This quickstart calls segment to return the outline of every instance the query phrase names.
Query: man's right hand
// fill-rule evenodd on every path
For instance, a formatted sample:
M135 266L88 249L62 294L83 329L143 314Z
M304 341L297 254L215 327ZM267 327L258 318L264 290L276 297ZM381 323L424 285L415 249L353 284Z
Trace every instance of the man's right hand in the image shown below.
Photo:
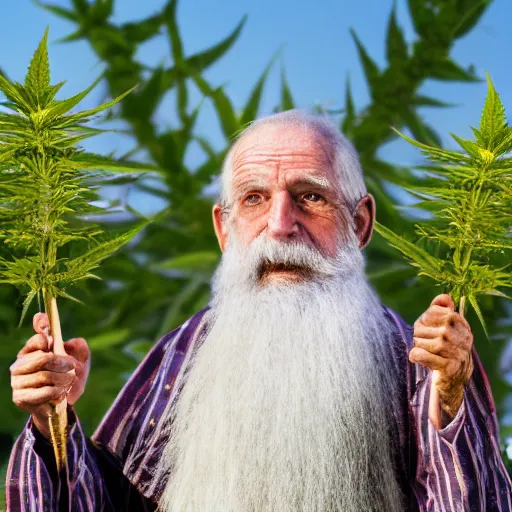
M49 325L47 314L37 312L32 323L37 334L31 337L17 355L17 359L10 367L13 401L18 407L31 413L35 426L46 438L50 439L48 420L51 410L50 405L57 403L66 398L69 404L73 405L83 393L90 366L90 352L86 341L82 338L75 338L65 342L64 346L68 355L64 356L56 355L51 351L53 343L52 337L48 335Z

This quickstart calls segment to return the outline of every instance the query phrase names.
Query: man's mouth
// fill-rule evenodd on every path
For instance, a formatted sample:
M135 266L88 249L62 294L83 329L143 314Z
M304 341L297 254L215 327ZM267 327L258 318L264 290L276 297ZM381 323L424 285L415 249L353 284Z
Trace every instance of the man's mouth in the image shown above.
M312 277L312 272L310 268L305 266L285 263L280 262L276 263L265 261L260 266L258 272L258 278L260 282L264 282L274 277L275 277L293 280L305 280Z

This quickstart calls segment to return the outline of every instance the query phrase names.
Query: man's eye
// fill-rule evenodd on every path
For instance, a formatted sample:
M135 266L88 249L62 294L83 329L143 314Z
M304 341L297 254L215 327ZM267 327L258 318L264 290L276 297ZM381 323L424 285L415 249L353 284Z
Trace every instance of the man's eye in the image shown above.
M259 205L262 201L262 196L259 194L249 194L243 199L244 204L251 206Z
M323 202L326 200L319 194L315 193L307 193L302 196L303 201L314 203Z

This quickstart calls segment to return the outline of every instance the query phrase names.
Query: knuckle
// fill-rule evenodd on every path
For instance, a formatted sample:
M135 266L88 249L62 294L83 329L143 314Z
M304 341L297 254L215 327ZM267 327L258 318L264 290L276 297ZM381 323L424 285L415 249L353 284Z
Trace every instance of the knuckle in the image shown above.
M452 312L447 318L446 325L447 325L453 328L454 327L456 326L459 320L459 314L455 312Z
M423 351L422 349L418 347L415 347L411 349L410 354L410 358L414 360L415 361L420 361L422 357Z
M11 376L10 380L11 388L13 391L14 392L22 387L20 384L19 379L17 376Z
M49 385L53 385L54 383L54 377L53 372L45 371L43 371L38 373L38 383L40 386Z
M433 341L431 345L430 352L431 352L437 355L443 352L444 348L445 348L443 339L440 339L436 341Z
M23 408L24 404L24 403L21 399L16 396L13 396L13 400L12 400L15 406L19 408Z

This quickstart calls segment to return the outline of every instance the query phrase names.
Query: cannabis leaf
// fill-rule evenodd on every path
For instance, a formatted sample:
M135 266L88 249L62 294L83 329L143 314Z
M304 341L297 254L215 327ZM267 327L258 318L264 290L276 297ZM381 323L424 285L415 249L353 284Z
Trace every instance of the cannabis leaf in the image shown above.
M501 260L510 261L512 249L512 158L508 157L512 149L512 129L507 123L504 107L488 75L488 91L479 127L472 129L476 140L467 140L451 134L463 151L448 151L417 142L398 132L406 140L420 149L433 165L421 167L430 174L429 186L405 187L422 201L416 207L425 208L434 213L434 219L415 226L418 242L425 242L436 249L436 254L446 254L445 258L441 259L420 248L417 244L397 235L377 222L376 230L383 237L425 275L449 290L460 311L464 315L466 300L472 305L487 335L485 323L477 298L483 294L509 298L501 289L512 287L512 277L508 269L510 264L503 264Z
M150 166L88 153L77 147L78 143L101 132L86 125L93 116L117 104L129 91L106 103L95 108L75 113L69 113L96 85L97 81L79 94L64 100L54 99L63 84L50 85L50 71L47 47L48 29L33 56L23 85L0 76L0 89L7 99L7 111L0 112L0 239L12 257L0 259L0 282L14 285L26 293L20 323L34 298L38 297L48 313L56 353L66 354L61 340L56 299L60 297L76 300L67 291L76 282L95 276L91 273L103 260L130 240L144 227L145 222L109 240L102 228L84 220L87 215L101 213L106 211L91 203L96 197L94 190L107 175L107 171L126 172L149 170ZM50 423L59 469L65 460L65 400L62 413L52 415ZM74 258L66 257L61 250L74 245L83 249L80 255Z

